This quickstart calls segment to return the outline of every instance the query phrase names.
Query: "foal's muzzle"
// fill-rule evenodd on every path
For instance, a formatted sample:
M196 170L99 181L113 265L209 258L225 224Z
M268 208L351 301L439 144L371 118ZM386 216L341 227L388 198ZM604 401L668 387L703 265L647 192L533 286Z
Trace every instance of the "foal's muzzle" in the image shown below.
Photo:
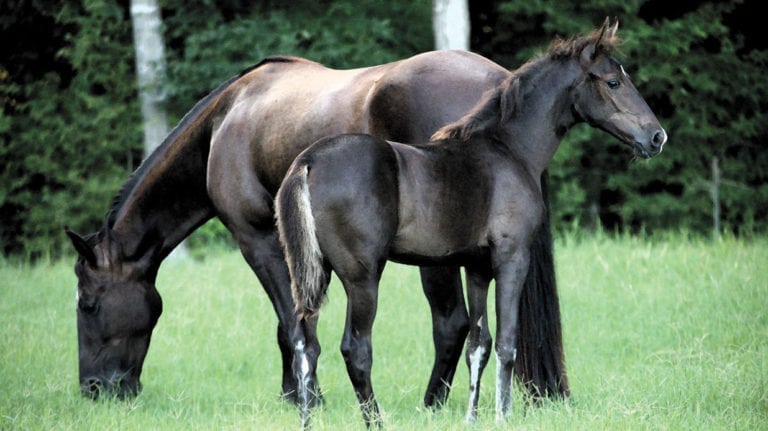
M650 134L650 138L646 143L635 141L633 146L634 152L636 156L648 159L661 153L663 146L667 139L667 134L663 129L659 128Z

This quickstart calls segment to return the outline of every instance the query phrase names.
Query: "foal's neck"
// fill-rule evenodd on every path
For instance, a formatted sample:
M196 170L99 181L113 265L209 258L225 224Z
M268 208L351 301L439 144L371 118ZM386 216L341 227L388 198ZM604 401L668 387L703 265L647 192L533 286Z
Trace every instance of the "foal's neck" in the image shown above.
M521 75L520 94L522 98L519 107L504 126L508 136L508 143L526 166L529 172L537 178L546 170L564 135L577 122L571 110L572 102L569 91L574 81L580 74L579 66L572 61L566 62L544 59L542 64L533 65Z

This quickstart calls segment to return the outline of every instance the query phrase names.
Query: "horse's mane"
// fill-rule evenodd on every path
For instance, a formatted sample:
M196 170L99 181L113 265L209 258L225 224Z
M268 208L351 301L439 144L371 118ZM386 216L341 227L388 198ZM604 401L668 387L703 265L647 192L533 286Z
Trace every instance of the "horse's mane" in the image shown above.
M133 189L149 168L167 149L186 129L188 125L198 119L217 98L233 83L255 69L271 63L285 63L303 61L299 58L291 56L269 56L254 64L245 68L239 73L229 78L195 104L184 116L153 153L149 155L129 177L114 197L110 208L107 212L105 223L106 228L113 228L117 216L123 204Z
M600 28L580 36L572 37L568 39L556 38L549 46L547 50L525 63L495 88L487 91L475 106L460 119L443 127L432 135L431 140L457 139L465 141L476 135L489 132L495 132L495 127L498 123L497 119L504 120L521 108L523 96L520 91L521 83L525 76L542 66L542 60L564 60L579 57L585 48L596 43L600 40L599 48L603 53L610 54L615 51L622 40L613 33L602 34L604 29Z

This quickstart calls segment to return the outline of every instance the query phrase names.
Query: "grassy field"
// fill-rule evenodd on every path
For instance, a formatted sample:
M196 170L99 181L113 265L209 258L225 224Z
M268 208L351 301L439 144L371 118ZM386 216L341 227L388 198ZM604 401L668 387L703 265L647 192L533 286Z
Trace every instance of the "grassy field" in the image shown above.
M438 414L424 409L421 402L433 356L428 308L419 286L416 268L388 265L381 288L379 313L374 330L374 385L388 429L453 430L477 429L582 430L768 430L768 239L745 241L726 239L715 242L680 237L664 240L598 237L581 239L571 236L557 239L556 252L567 362L573 396L567 401L526 408L517 393L513 413L508 423L496 424L493 414L494 359L484 375L479 423L470 426L462 423L467 389L467 368L461 361L449 402ZM157 284L166 308L155 331L142 378L144 390L138 398L123 402L111 400L93 402L80 398L78 391L75 316L75 278L70 260L32 266L0 261L0 430L229 430L298 429L298 414L294 407L279 400L279 358L275 340L276 318L265 294L238 253L228 251L201 261L177 260L163 264ZM317 430L363 429L361 417L338 350L346 299L334 280L328 304L321 315L321 341L324 347L319 373L327 404L315 415L314 424Z

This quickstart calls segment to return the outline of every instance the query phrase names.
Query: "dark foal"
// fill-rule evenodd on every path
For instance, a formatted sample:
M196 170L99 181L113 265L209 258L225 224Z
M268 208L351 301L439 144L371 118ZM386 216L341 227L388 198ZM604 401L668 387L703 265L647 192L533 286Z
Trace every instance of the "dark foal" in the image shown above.
M618 24L606 23L590 34L554 44L545 54L529 62L487 94L461 119L440 129L426 145L405 145L362 134L348 134L322 139L299 155L289 170L275 200L278 226L291 274L293 293L301 320L294 338L295 370L299 382L302 425L310 424L310 403L319 350L315 330L318 311L326 293L331 271L336 272L348 296L347 315L341 350L367 425L382 425L371 381L372 351L371 332L376 312L379 281L387 259L414 265L461 265L467 271L470 327L466 358L470 369L470 394L466 420L476 420L480 379L491 353L491 339L486 312L488 286L495 279L496 327L496 417L506 418L511 404L511 381L516 355L520 299L531 259L530 246L545 217L545 205L539 180L568 129L582 121L604 130L632 147L637 157L649 158L660 153L667 135L612 53Z

